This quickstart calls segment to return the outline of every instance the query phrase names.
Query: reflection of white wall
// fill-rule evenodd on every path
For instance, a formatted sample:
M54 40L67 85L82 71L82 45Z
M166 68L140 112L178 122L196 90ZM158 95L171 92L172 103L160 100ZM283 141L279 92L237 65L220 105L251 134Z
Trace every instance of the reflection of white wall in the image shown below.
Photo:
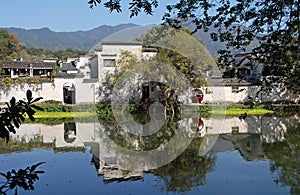
M206 134L212 135L213 134L221 134L240 133L249 133L248 125L247 124L244 120L241 120L237 117L233 117L235 118L216 118L204 119L204 126L206 130Z
M75 141L71 143L67 143L64 139L64 124L55 125L51 126L42 124L25 124L21 125L16 134L11 134L13 139L20 140L25 139L27 142L34 138L38 136L42 137L42 142L45 143L54 143L54 141L57 148L62 147L84 147L84 142L91 142L95 141L95 124L93 123L76 123L76 137Z
M56 147L66 147L70 146L75 147L84 146L84 143L91 142L97 142L105 156L112 156L116 155L115 150L115 145L108 145L106 140L108 140L107 133L104 133L104 126L97 122L93 123L76 123L76 142L69 144L64 141L64 124L55 125L51 126L42 124L25 124L21 125L16 134L11 134L13 139L19 140L23 139L27 141L37 136L41 136L44 143L52 143L56 139ZM267 142L282 141L284 140L284 134L287 130L287 123L294 123L297 119L290 119L283 117L279 117L249 116L244 119L239 119L238 117L224 118L202 118L204 135L212 135L236 133L249 134L261 134L263 139ZM191 131L191 133L195 133L191 127L196 125L192 123L197 123L198 118L191 118L189 119L184 119L179 122L179 128L183 130Z

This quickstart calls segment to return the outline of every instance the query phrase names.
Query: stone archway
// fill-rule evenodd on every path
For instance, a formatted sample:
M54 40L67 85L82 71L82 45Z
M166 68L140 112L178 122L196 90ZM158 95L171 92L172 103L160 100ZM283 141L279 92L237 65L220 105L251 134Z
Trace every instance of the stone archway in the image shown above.
M63 86L63 103L68 104L73 104L77 103L75 101L75 85L72 83L65 83Z

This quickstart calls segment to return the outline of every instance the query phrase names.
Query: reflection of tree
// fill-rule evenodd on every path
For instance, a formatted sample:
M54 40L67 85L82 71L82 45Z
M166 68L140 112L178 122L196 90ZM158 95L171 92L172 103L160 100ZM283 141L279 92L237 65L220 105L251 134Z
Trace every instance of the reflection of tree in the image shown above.
M138 150L145 151L153 149L158 148L160 145L165 144L175 135L174 131L177 130L177 120L170 118L172 117L167 117L165 124L164 124L160 130L153 134L148 136L140 136L132 134L129 133L125 131L119 126L117 122L113 121L107 122L105 123L106 129L106 131L109 131L109 136L111 140L112 140L118 145L128 149ZM144 114L139 116L139 121L143 121L148 120L148 118L147 114Z
M162 189L166 191L177 192L185 192L191 190L192 187L201 186L206 183L206 174L214 170L215 157L213 156L198 157L199 149L200 145L202 141L202 138L193 140L191 144L180 156L170 163L153 171L153 174L161 178L164 183Z
M25 169L19 169L17 172L14 168L6 173L1 173L0 171L0 175L4 177L6 180L6 182L2 182L0 188L0 194L7 194L8 191L11 190L15 189L15 194L18 194L18 186L26 191L34 190L34 186L33 185L35 181L39 180L39 178L38 174L42 174L45 172L40 170L36 170L37 167L44 163L45 162L42 162L35 164L30 167L26 167Z
M285 141L281 142L276 142L272 144L263 144L263 148L264 152L271 161L271 172L275 175L276 179L275 182L280 183L284 186L291 186L291 193L296 194L300 194L300 166L299 168L300 160L300 137L299 130L300 132L299 117L296 121L288 123L288 130L285 136Z

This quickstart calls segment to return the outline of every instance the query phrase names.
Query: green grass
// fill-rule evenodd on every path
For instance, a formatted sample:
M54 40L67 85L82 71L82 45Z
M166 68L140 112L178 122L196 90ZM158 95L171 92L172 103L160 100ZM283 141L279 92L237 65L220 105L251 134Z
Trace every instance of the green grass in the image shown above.
M241 105L233 105L225 106L219 105L216 105L212 106L206 106L200 107L200 109L196 107L193 109L190 108L186 110L189 111L197 110L201 113L206 113L216 115L236 116L238 116L242 114L247 113L247 115L259 115L272 114L275 112L274 111L267 109L262 105L255 106L252 108L248 108L247 106Z
M247 115L260 115L271 114L275 112L264 108L264 106L255 106L251 109L246 107L247 106L235 105L230 105L228 106L211 106L201 107L200 112L209 114L218 115L234 116L238 116L242 114L247 113ZM89 118L96 117L97 114L93 112L86 112L88 111L82 112L48 112L40 112L40 111L35 113L35 115L34 115L36 119L58 119L79 118ZM198 109L194 110L194 111L198 110L199 112L199 107L193 107Z
M96 115L95 113L91 112L36 112L34 116L36 119L47 118L83 118L92 117Z
M233 108L235 109L218 110L211 110L210 113L213 114L220 115L233 116L237 116L242 114L247 113L247 115L261 115L270 114L274 113L274 111L265 109L249 109Z

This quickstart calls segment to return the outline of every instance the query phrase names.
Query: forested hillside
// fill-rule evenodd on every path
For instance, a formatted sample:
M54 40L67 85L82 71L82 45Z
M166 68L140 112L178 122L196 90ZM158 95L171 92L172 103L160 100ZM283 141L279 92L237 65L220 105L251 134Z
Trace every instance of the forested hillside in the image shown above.
M0 29L0 60L10 60L19 59L21 58L25 60L39 60L45 58L58 58L62 60L66 60L69 57L78 57L79 55L83 55L87 54L87 51L76 50L74 49L69 48L65 50L59 50L55 51L47 49L31 47L32 48L28 48L24 46L19 44L19 40L17 36L15 34L11 34L6 30Z
M10 34L15 34L19 39L21 44L29 48L34 47L38 48L42 48L52 50L65 50L71 48L77 50L90 50L93 46L106 37L116 32L129 28L138 26L134 24L121 24L115 26L103 25L88 31L64 32L54 32L48 28L34 29L28 30L20 28L6 28Z

